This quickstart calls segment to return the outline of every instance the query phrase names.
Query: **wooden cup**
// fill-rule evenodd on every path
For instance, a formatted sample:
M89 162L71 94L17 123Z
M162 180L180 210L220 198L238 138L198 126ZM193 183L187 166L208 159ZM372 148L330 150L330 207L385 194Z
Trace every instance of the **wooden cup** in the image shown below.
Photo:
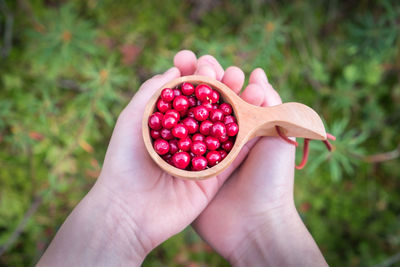
M312 109L304 104L292 102L270 107L260 107L252 105L244 101L234 92L224 84L218 81L208 77L196 75L179 77L169 82L156 91L146 106L143 117L142 124L142 132L145 145L151 157L163 170L176 177L193 180L198 180L213 177L219 174L229 166L237 156L243 146L251 139L258 136L278 136L275 126L281 127L281 132L287 136L323 140L327 139L324 126L318 114ZM149 116L155 111L157 101L163 88L174 88L185 82L189 82L196 86L199 84L207 84L220 93L222 99L226 102L231 104L239 126L239 130L233 147L224 160L212 167L201 171L190 171L179 169L169 164L156 153L153 147L148 121Z

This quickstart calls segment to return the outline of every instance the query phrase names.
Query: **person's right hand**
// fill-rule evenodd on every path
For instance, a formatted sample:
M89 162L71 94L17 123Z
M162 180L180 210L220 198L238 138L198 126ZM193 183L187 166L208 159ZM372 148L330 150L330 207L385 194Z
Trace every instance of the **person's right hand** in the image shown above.
M220 254L232 263L240 265L248 264L252 266L257 265L288 265L305 266L326 265L325 261L314 241L302 222L295 208L293 195L295 147L278 137L264 137L250 141L256 143L239 169L235 171L223 186L212 201L196 220L193 225L196 231ZM256 69L250 74L249 83L241 95L244 100L254 105L269 106L277 105L282 103L278 93L272 87L262 69Z

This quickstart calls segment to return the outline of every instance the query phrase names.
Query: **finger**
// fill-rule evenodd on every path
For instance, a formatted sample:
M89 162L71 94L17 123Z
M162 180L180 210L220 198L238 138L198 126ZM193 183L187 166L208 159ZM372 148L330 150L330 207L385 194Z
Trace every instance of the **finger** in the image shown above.
M211 66L207 65L203 65L198 67L195 73L197 75L206 76L211 78L216 79L216 75L215 71Z
M226 70L222 79L222 82L232 89L232 90L238 94L242 88L244 83L245 77L243 71L239 68L235 66L231 66L226 69Z
M265 94L264 99L262 106L271 106L278 105L282 103L282 101L279 95L275 89L271 86L265 73L261 68L257 68L252 72L249 79L249 83L252 83L260 85L263 89Z
M197 66L198 68L204 65L206 65L211 66L214 70L216 74L216 79L220 82L224 74L224 70L217 60L212 56L210 55L204 55L199 58L197 62Z
M182 76L191 75L196 71L197 64L197 60L196 56L192 51L188 50L181 50L175 55L174 60L174 66L178 68Z
M265 96L264 90L261 85L255 84L249 84L245 89L241 95L241 98L247 102L254 105L259 106L264 102Z

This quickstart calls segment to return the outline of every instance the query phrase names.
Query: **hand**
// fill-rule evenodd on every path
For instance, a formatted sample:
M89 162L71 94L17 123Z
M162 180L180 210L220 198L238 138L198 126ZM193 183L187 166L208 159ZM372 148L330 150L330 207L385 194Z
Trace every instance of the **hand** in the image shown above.
M145 105L156 90L169 81L182 75L196 74L210 76L219 80L238 92L243 85L244 73L236 67L230 67L225 72L212 56L204 56L198 59L191 51L182 51L175 56L174 62L176 66L161 75L157 75L144 83L128 105L119 116L107 151L100 177L93 188L85 198L74 210L63 225L39 263L44 265L61 264L65 265L124 264L140 264L144 258L154 247L182 230L193 221L208 204L224 182L245 157L249 148L243 150L231 166L221 175L202 181L187 181L174 178L160 169L149 156L143 143L141 125Z

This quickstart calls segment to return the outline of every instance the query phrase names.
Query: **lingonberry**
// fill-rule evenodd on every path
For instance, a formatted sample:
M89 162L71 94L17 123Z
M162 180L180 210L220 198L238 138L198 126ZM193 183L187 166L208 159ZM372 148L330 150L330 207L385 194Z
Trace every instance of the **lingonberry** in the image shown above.
M183 125L187 127L189 134L193 134L196 133L199 127L198 123L195 119L188 117L182 121L182 123Z
M191 148L191 152L192 152L196 155L202 155L206 152L207 148L205 143L201 141L196 141L192 143Z
M159 130L155 130L151 129L150 132L150 134L153 139L157 139L161 137L161 134Z
M166 111L164 115L165 116L171 115L175 117L179 122L180 118L180 113L177 111L173 109L169 109L171 110Z
M178 141L175 139L171 140L169 142L170 147L169 152L169 153L173 155L174 154L179 151L178 145Z
M193 107L196 106L197 102L195 97L194 96L190 96L188 97L189 107Z
M195 156L194 158L193 156L191 163L192 161L192 169L195 171L199 171L204 170L207 166L207 159L205 157L201 156Z
M205 136L199 133L197 133L192 136L192 140L193 142L198 141L204 142L205 140Z
M166 89L163 89L161 93L161 97L164 102L171 102L174 98L175 97L174 94L173 90L169 88L164 88Z
M210 135L211 135L219 139L223 136L226 135L226 129L225 124L224 124L220 122L215 122L217 123L214 123L210 130Z
M194 115L195 119L199 121L203 121L207 119L209 115L209 111L203 106L197 106L194 111Z
M148 124L151 129L156 130L160 130L162 127L162 123L163 115L159 112L154 112L149 118Z
M230 115L232 112L232 106L228 103L223 103L221 104L220 104L219 108L223 111L224 115Z
M167 163L172 164L172 155L168 153L168 154L163 155L162 157Z
M221 147L227 152L230 152L233 147L233 141L228 139L227 141L223 142Z
M205 136L211 135L210 134L210 130L213 125L212 121L206 120L201 123L199 128L199 132Z
M189 165L190 161L190 155L186 152L176 152L172 157L172 162L174 166L180 169L184 169Z
M172 106L170 102L166 102L161 99L159 99L157 103L157 107L158 109L161 113L165 113L168 110L172 108Z
M207 136L205 140L205 144L206 144L208 150L213 151L211 150L216 150L218 149L220 145L220 141L216 138L212 136Z
M217 103L219 100L220 96L218 92L214 90L213 90L210 97L211 103Z
M198 100L199 99L201 101L205 101L210 99L212 92L212 91L211 87L205 84L199 84L195 89L195 94Z
M189 104L188 100L186 96L181 95L176 97L175 98L173 102L173 106L175 110L180 111L187 110L189 108Z
M189 108L189 109L186 115L188 116L186 117L189 117L194 118L195 116L194 117L194 112L195 108Z
M220 162L221 160L221 154L217 151L211 151L207 153L206 158L209 166L213 166Z
M203 103L202 101L202 106L204 106L209 112L213 110L213 107L211 103L206 101L204 101Z
M188 136L188 130L186 126L185 127L182 123L178 123L172 130L172 133L175 137L180 139L184 138Z
M193 85L190 83L184 82L181 86L181 90L183 94L188 96L193 94L195 89Z
M221 160L222 160L227 156L227 152L224 150L220 150L217 152L219 152L221 156Z
M162 122L162 126L167 129L171 129L178 123L178 119L173 115L165 115L163 118Z
M211 111L209 117L212 122L222 121L224 117L223 111L220 109L216 109Z
M166 140L172 140L174 137L171 131L171 130L164 128L162 129L161 129L160 133L162 138Z
M238 125L234 122L230 123L226 125L227 135L232 137L233 136L237 135L237 134L239 130L239 129Z
M181 95L182 94L180 90L178 89L173 89L174 95L175 97Z
M235 122L236 124L236 118L230 115L228 115L224 117L223 122L223 123L227 125L228 124Z
M189 137L187 137L180 139L178 142L178 148L183 151L189 151L191 149L192 141Z
M229 138L227 134L223 135L219 137L220 142L226 142Z
M161 139L157 139L154 143L154 149L159 155L163 155L167 153L168 153L169 149L169 143L165 140Z
M216 104L212 104L212 109L214 110L219 108L219 105L215 103Z

